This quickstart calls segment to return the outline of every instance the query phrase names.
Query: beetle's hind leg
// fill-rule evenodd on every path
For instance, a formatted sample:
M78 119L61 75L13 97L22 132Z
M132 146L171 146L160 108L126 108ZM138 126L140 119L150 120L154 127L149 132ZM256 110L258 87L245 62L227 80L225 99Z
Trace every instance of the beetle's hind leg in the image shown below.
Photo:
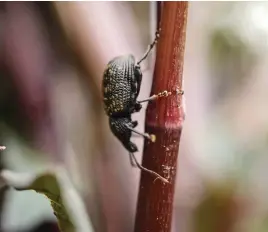
M158 30L157 30L155 34L155 38L153 42L149 45L147 50L141 59L137 62L137 66L140 66L140 63L144 60L146 59L150 52L156 44L160 36L160 32L159 34L160 29Z
M141 103L151 101L161 98L170 96L171 94L171 92L169 92L165 90L165 91L160 92L157 94L155 94L146 99L138 101L136 102Z
M137 160L134 154L135 153L129 153L129 154L131 158L129 158L133 161L132 162L134 161L136 166L143 171L144 171L154 176L158 179L162 180L165 183L169 183L169 181L157 173L153 171L142 166Z

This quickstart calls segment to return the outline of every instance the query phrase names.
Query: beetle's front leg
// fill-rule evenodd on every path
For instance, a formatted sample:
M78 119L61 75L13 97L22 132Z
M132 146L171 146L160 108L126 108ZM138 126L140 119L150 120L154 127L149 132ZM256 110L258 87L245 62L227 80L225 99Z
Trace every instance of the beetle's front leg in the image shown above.
M146 99L138 101L137 102L137 103L141 103L150 101L157 100L157 99L170 96L172 93L165 90L165 91L160 92L157 94L155 94ZM177 92L177 94L182 95L185 93L183 92L185 91L181 90Z
M165 91L160 92L157 94L155 94L146 99L139 101L136 102L141 103L155 100L160 98L167 97L171 95L171 92L169 92L165 90Z

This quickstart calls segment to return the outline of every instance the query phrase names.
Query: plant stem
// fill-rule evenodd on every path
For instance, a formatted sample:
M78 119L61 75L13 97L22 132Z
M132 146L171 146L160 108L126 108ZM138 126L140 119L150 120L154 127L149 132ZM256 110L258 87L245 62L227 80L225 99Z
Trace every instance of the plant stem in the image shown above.
M184 55L188 2L162 2L161 19L160 26L161 28L159 41L157 45L157 51L155 68L151 95L166 90L173 93L171 96L150 102L147 109L145 130L147 133L156 135L156 143L152 143L145 141L144 147L143 166L156 172L168 179L170 183L166 184L159 180L153 180L151 175L145 172L141 172L141 177L136 216L135 227L135 232L171 232L171 226L173 203L178 155L180 138L184 119L184 110L181 104L181 95L178 90L182 90L182 79Z

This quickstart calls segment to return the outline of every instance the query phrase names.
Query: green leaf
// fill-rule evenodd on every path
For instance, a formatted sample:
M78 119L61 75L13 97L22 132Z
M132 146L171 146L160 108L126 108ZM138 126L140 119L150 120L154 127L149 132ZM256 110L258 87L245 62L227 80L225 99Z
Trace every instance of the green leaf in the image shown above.
M18 173L8 170L3 170L1 173L2 183L14 188L19 191L28 190L33 190L39 193L45 195L49 199L55 215L57 218L60 229L64 232L93 232L93 229L87 214L85 207L81 198L69 179L65 170L61 167L57 167L47 171L43 173L36 174L22 173Z

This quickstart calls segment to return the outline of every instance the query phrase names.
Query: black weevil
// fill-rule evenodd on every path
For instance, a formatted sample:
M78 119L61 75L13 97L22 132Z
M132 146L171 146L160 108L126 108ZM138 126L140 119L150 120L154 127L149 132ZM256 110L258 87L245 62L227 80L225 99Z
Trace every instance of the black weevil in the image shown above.
M134 166L133 160L140 170L148 172L167 183L168 181L157 173L151 170L145 168L140 164L137 161L133 153L138 151L137 145L130 141L132 132L136 133L154 142L156 138L155 136L140 132L134 129L138 125L138 121L132 121L131 116L134 112L139 112L142 107L141 103L144 102L153 100L160 97L166 97L172 93L165 91L141 101L137 100L140 90L142 78L142 74L140 66L141 62L146 59L148 55L155 45L159 37L159 32L157 31L154 41L149 46L146 52L140 60L135 65L135 59L133 55L120 56L116 57L109 62L103 76L102 89L105 113L109 116L109 124L112 132L121 142L125 148L129 151L131 163Z

